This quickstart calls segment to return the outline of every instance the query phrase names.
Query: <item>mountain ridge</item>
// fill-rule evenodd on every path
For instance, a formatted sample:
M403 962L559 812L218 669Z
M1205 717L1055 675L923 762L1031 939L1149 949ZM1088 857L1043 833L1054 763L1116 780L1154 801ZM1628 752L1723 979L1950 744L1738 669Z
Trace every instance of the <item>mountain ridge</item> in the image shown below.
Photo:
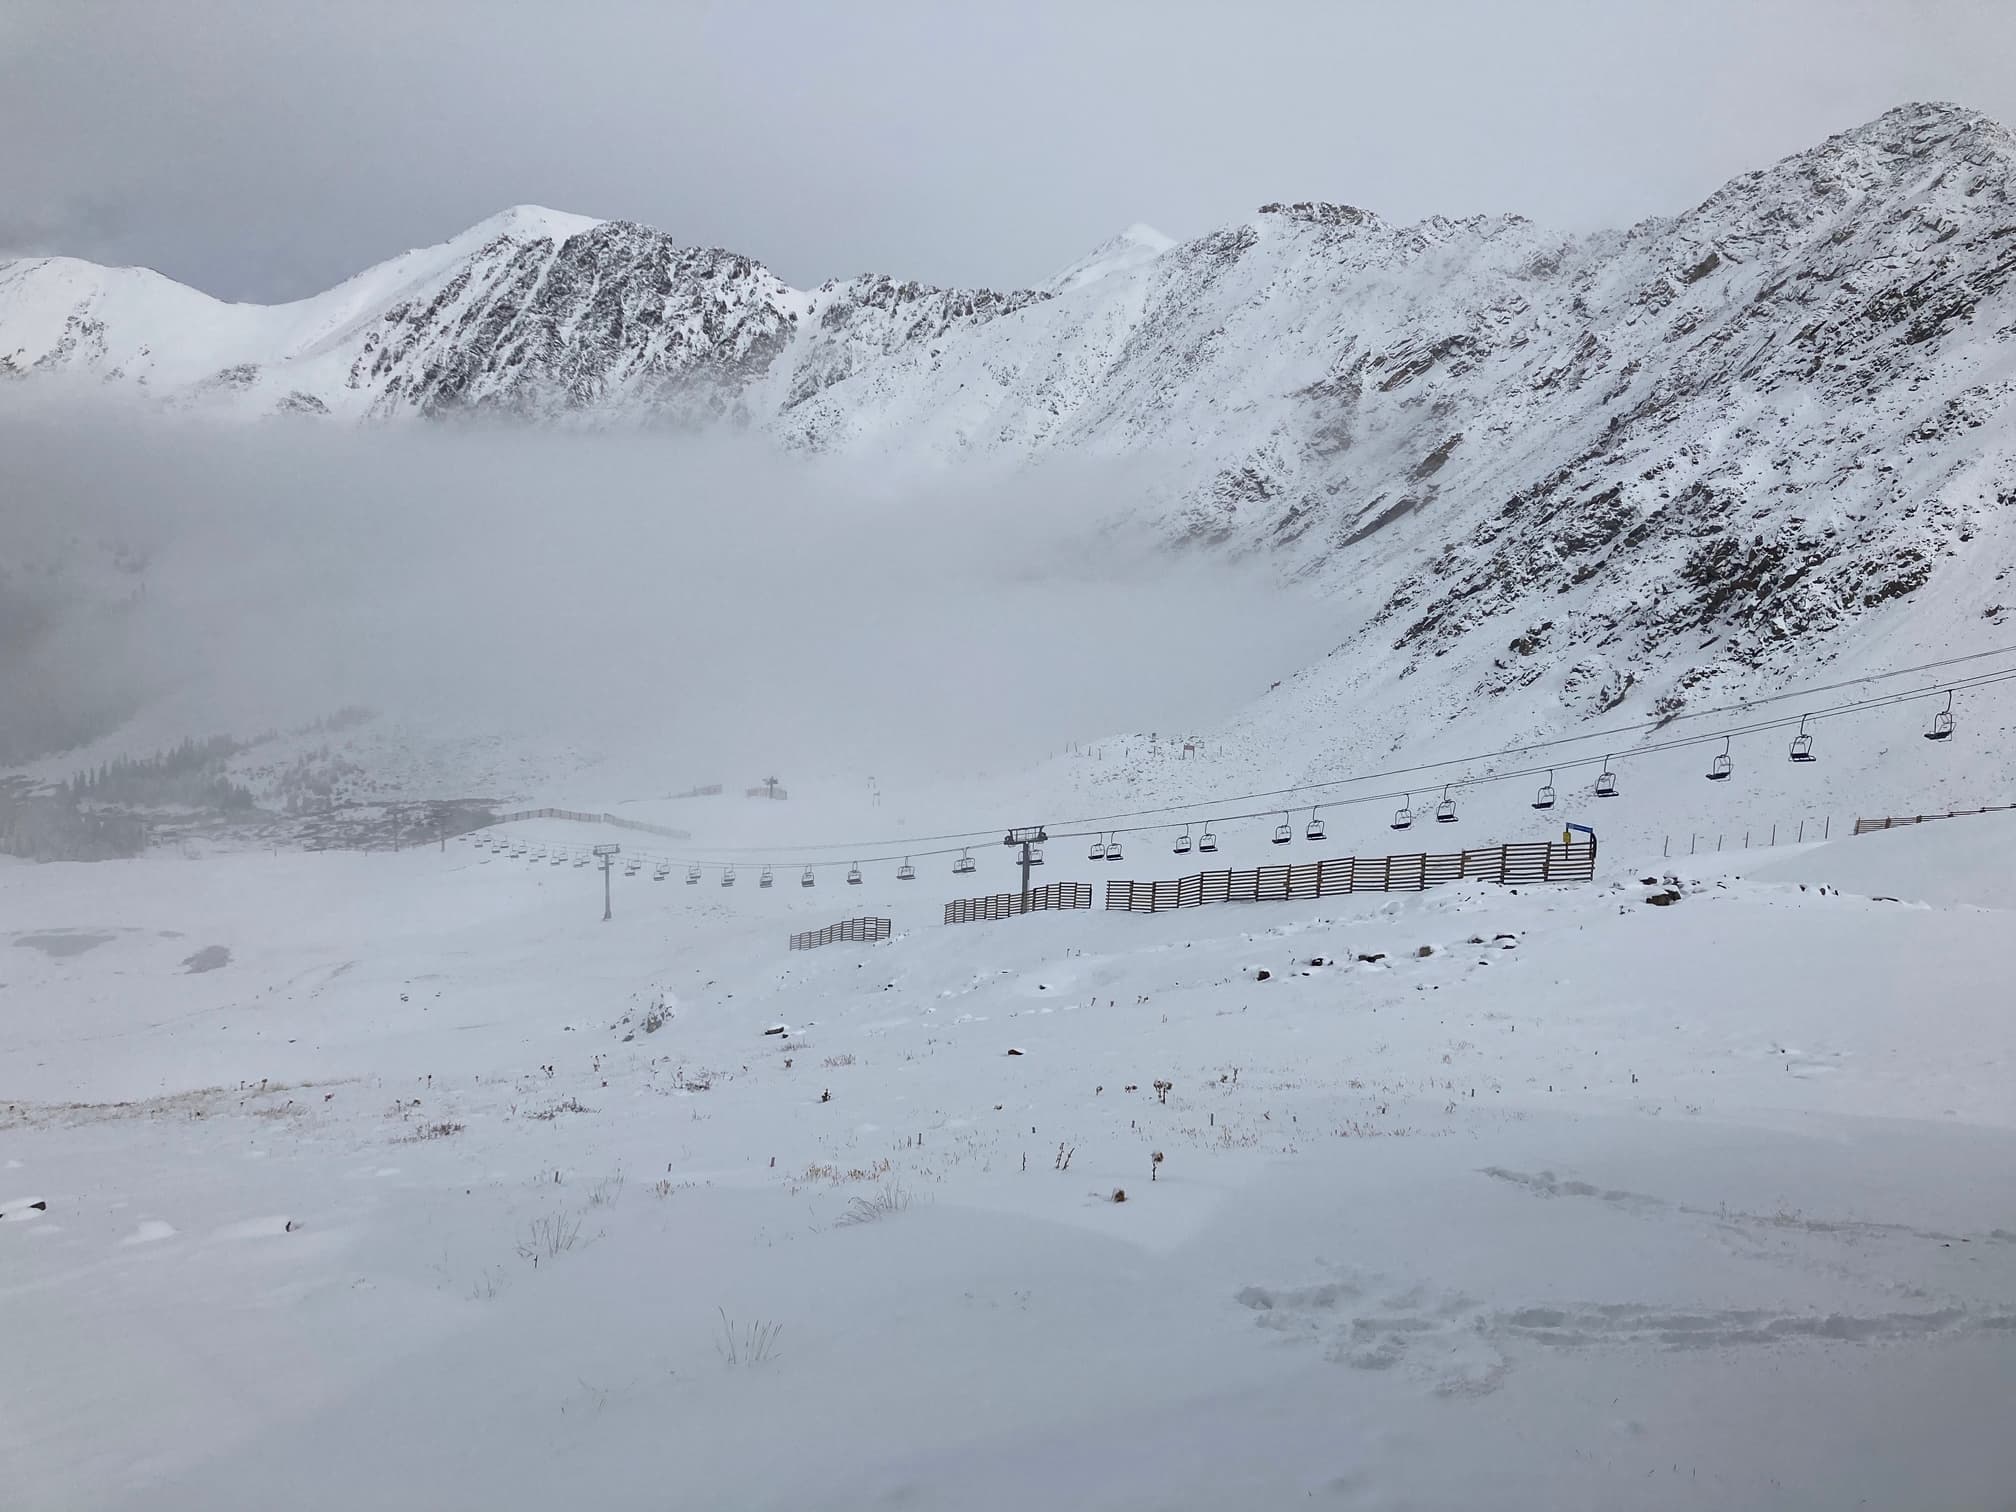
M1454 651L1475 674L1465 695L1500 695L1551 676L1570 715L1599 712L1657 682L1664 700L1768 663L1802 639L1893 609L1999 535L2015 502L2016 136L1978 111L1910 104L1726 184L1686 211L1582 236L1500 213L1393 225L1369 210L1324 201L1272 202L1247 221L1178 244L1135 226L1038 289L949 289L872 273L795 290L743 253L685 246L644 226L517 206L436 248L411 251L311 299L280 307L225 305L152 275L45 258L0 264L0 374L140 393L190 414L312 415L368 422L489 415L557 424L749 429L801 451L916 464L1071 456L1140 458L1147 466L1141 516L1182 546L1264 558L1335 595L1347 637L1408 672Z

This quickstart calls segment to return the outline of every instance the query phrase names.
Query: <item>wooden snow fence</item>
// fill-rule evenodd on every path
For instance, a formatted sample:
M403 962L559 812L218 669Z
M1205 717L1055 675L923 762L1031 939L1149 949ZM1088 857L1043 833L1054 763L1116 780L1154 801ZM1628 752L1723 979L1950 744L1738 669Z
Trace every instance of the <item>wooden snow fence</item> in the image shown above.
M1874 818L1856 818L1853 834L1858 835L1937 820L2011 810L2016 808L2016 804L1989 806L1975 809L1950 811L1944 813Z
M842 921L819 930L793 934L790 938L790 949L798 950L818 948L837 942L874 942L888 939L892 931L892 921L888 918L864 916Z
M1312 862L1202 872L1179 878L1150 881L1113 880L1106 883L1106 910L1151 912L1223 902L1308 900L1361 892L1416 891L1464 879L1514 885L1592 881L1597 849L1592 843L1520 842L1452 853L1330 858Z
M1011 918L1028 912L1056 910L1083 910L1093 908L1093 887L1091 883L1066 881L1031 889L1026 901L1020 892L1002 893L980 897L953 900L944 906L944 923L951 924Z

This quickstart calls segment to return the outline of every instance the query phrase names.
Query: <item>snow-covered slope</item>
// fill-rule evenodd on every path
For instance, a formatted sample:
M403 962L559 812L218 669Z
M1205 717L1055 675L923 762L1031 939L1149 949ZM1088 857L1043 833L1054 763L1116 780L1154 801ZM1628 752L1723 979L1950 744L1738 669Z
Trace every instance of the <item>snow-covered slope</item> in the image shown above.
M1154 228L1141 223L1136 222L1054 276L1045 286L1046 291L1055 294L1069 294L1113 275L1137 270L1177 244L1175 240Z
M757 892L617 876L609 923L596 877L475 847L0 868L0 969L25 1010L0 1015L1 1448L10 1508L114 1509L297 1508L1123 1508L2002 1507L2016 1478L2016 1234L2007 865L2016 815L1836 841L1737 879L1682 863L1676 903L1613 861L1614 886L1495 888L940 926L930 883ZM789 953L784 937L860 908L895 918L894 940Z

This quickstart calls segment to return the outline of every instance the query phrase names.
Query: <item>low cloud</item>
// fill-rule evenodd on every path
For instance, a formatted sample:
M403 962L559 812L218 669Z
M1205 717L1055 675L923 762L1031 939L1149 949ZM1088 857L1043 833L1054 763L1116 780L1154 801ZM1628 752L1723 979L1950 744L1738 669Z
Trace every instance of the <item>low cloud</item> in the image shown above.
M69 744L137 713L150 739L292 726L348 704L367 704L429 733L559 737L592 749L663 758L668 777L769 765L802 770L994 771L1113 730L1204 726L1341 637L1316 601L1283 590L1266 572L1173 553L1140 521L1154 513L1151 467L1073 465L1008 472L936 471L895 478L743 443L482 430L344 432L292 423L216 429L44 414L0 426L15 483L0 512L0 689L10 700L0 762Z

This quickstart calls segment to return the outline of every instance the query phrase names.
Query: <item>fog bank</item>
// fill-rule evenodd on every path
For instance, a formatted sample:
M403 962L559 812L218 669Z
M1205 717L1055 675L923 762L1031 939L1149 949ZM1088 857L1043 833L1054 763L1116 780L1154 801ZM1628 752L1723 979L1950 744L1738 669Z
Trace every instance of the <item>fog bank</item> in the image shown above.
M668 775L772 766L827 771L953 772L1017 762L1117 729L1201 727L1341 638L1318 604L1281 588L1261 569L1169 552L1135 522L1148 507L1152 470L1077 464L1010 473L955 470L897 479L719 440L461 430L342 432L288 423L224 430L45 415L0 424L8 478L0 518L0 763L76 742L143 708L150 732L241 733L302 723L341 705L364 704L436 734L556 735L609 751L664 753Z

